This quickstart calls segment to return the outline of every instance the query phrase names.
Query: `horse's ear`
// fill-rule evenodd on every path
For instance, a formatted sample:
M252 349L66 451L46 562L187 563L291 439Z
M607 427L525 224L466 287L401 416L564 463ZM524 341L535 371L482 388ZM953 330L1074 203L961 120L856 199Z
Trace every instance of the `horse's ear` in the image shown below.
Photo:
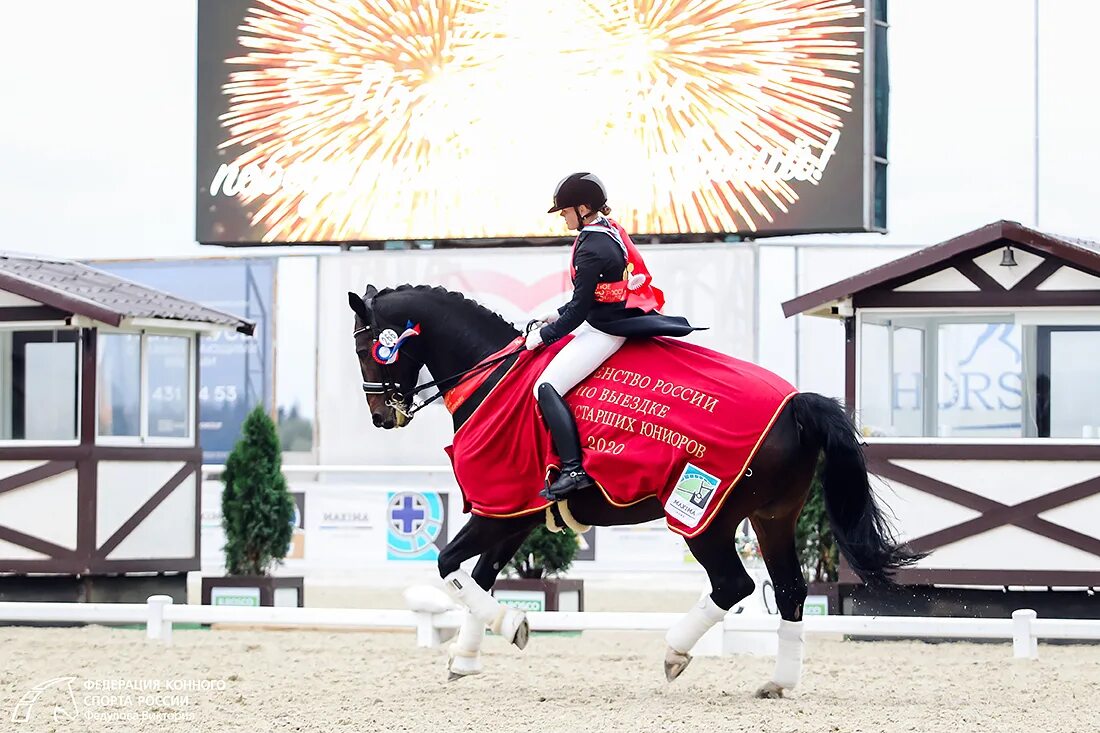
M348 291L349 305L359 318L364 325L369 325L370 321L370 316L365 302L358 294Z
M363 298L364 301L370 301L377 295L378 291L376 287L368 283Z

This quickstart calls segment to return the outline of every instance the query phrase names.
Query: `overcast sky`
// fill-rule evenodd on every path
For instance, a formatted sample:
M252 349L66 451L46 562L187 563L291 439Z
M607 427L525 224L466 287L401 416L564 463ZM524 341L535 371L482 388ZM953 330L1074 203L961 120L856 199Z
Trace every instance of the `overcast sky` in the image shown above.
M5 41L0 50L3 105L0 109L0 248L79 257L123 257L219 253L193 243L196 9L195 0L55 0L51 2L4 2ZM817 235L809 239L926 244L1002 217L1034 225L1034 1L1024 0L892 0L889 40L891 82L889 235ZM1100 149L1095 136L1100 116L1093 34L1100 25L1100 4L1089 0L1040 0L1040 227L1100 239L1094 171L1100 168Z

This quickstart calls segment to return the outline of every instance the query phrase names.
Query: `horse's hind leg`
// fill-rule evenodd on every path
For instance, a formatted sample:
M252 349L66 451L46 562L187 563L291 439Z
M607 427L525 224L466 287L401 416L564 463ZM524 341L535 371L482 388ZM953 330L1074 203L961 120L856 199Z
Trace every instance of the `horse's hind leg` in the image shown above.
M690 550L709 575L712 592L703 598L668 631L666 637L667 647L665 665L666 678L671 681L677 678L691 660L690 650L712 626L722 620L729 609L753 592L755 583L745 569L736 550L734 527L724 520L729 518L732 507L727 507L708 530L687 541Z
M775 672L771 680L756 691L756 696L767 698L781 697L784 689L794 689L800 680L804 646L802 616L807 587L796 551L795 536L798 512L784 516L770 517L752 516L751 521L759 542L763 558L774 586L776 602L781 616Z
M480 654L486 625L468 610L456 638L449 648L449 681L480 673L482 669ZM504 539L496 546L482 553L472 573L473 580L478 586L487 591L491 589L501 569L506 565L529 534L531 529L521 529L512 536Z
M526 646L529 632L525 614L517 609L502 605L485 589L460 567L462 562L477 555L481 555L520 533L529 532L539 520L538 514L511 518L488 518L474 515L439 555L438 564L440 574L444 581L444 590L456 600L467 607L473 617L483 625L487 625L521 649Z

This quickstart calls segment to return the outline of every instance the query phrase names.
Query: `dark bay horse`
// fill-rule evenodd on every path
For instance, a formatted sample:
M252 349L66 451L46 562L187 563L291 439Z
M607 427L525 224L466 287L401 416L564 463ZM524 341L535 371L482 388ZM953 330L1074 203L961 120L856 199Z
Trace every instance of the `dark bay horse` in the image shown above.
M895 541L870 488L862 449L850 418L836 401L814 393L801 393L789 400L753 459L750 474L738 484L707 529L685 542L707 574L713 589L668 632L665 671L670 681L680 674L690 660L690 649L730 608L753 592L754 583L736 553L735 529L747 516L755 530L781 615L776 673L756 694L773 698L798 684L803 646L802 607L808 591L795 545L795 523L806 500L820 453L824 452L823 485L826 508L839 549L850 566L867 583L890 583L892 571L921 557ZM414 395L425 386L417 383L421 368L426 366L439 390L446 391L464 379L470 370L503 349L520 334L512 325L494 313L456 293L436 287L406 286L378 291L370 285L362 296L349 292L349 303L355 314L354 341L374 426L386 429L405 426L415 412ZM527 643L527 623L521 611L500 607L489 594L498 574L530 532L546 518L542 511L521 516L492 518L474 515L439 555L439 573L445 579L461 576L460 563L479 555L472 577L447 589L471 610L451 650L451 679L481 671L479 651L486 624L521 648ZM560 503L558 515L573 524L606 526L644 523L665 517L663 505L655 498L622 508L609 504L600 491L588 488ZM490 376L453 414L454 428L459 429L519 355L513 354L483 368ZM419 334L402 342L398 361L383 367L372 355L379 343L389 347L410 322L420 325Z

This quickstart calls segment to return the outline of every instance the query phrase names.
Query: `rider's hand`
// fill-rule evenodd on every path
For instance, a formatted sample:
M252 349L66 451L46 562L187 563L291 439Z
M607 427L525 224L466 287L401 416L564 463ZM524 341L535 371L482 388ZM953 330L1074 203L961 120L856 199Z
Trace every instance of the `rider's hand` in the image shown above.
M545 315L541 316L539 320L547 324L553 323L559 319L559 314L557 310L554 310Z
M532 350L543 344L543 341L541 336L540 329L537 328L532 330L527 334L526 341L526 350Z

